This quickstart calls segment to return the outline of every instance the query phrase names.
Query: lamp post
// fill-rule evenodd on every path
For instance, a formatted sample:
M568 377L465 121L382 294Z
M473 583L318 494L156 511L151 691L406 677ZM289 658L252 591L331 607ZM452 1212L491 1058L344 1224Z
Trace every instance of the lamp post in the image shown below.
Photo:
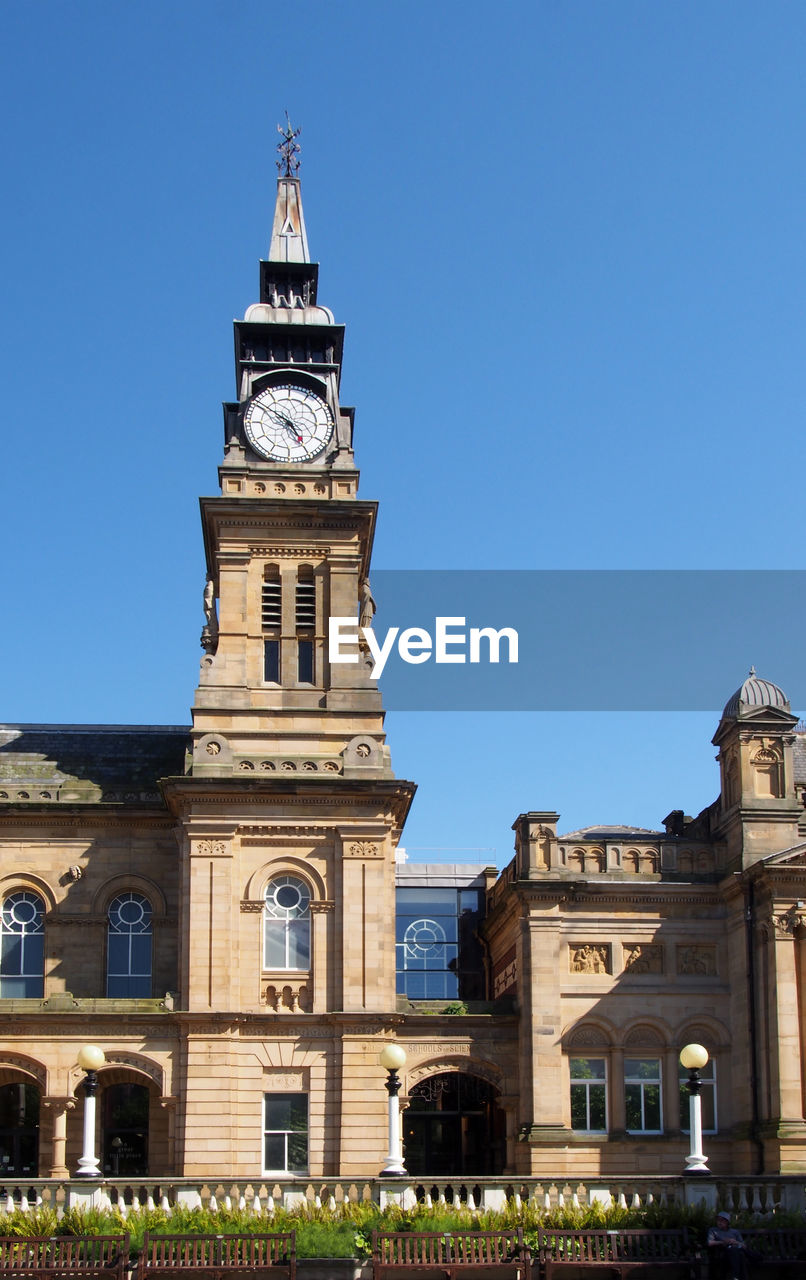
M96 1072L104 1065L105 1057L103 1050L95 1045L83 1045L78 1054L78 1064L86 1073L83 1084L85 1100L84 1105L83 1153L78 1163L77 1176L92 1178L101 1176L98 1158L95 1154L95 1131L96 1097L98 1081Z
M407 1173L403 1162L400 1117L398 1098L401 1086L398 1070L406 1063L406 1052L396 1043L388 1043L379 1055L380 1065L386 1069L388 1074L385 1084L388 1094L388 1133L389 1147L386 1165L379 1176L403 1176Z
M693 1043L685 1046L680 1053L680 1061L683 1067L689 1071L689 1078L686 1084L689 1094L690 1134L690 1153L686 1158L686 1168L683 1172L688 1175L709 1175L711 1171L707 1168L707 1161L702 1148L701 1082L700 1071L707 1064L709 1057L707 1050L700 1044Z

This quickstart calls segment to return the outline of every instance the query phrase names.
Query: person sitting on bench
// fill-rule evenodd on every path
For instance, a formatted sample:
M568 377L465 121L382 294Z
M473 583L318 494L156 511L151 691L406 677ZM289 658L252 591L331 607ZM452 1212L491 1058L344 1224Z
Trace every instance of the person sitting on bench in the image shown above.
M728 1274L732 1280L746 1280L749 1275L747 1250L740 1232L730 1226L730 1216L725 1212L720 1212L717 1216L715 1225L708 1229L707 1242L709 1248L718 1249L720 1254L726 1260Z

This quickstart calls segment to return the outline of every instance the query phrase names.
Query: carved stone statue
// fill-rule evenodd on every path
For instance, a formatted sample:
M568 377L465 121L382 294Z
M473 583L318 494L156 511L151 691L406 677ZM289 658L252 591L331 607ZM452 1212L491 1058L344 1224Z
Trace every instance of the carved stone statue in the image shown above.
M215 587L212 578L208 577L204 588L203 603L205 622L201 636L201 647L209 654L215 654L217 647L219 630L216 611L215 594Z
M359 626L363 628L371 628L376 610L376 603L372 595L369 579L365 579L362 583L359 602Z

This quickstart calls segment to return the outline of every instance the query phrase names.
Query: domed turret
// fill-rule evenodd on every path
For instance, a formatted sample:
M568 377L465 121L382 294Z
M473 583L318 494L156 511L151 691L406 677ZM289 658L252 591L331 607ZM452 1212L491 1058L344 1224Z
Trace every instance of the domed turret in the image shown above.
M794 786L793 730L798 718L792 714L789 698L779 686L760 677L752 667L747 678L726 703L713 742L719 749L721 787L713 834L726 842L728 868L745 867L773 853L792 846L798 840L798 823L802 807Z
M748 677L741 686L726 703L722 715L722 720L742 718L746 711L756 711L761 708L775 708L787 712L791 711L790 703L785 693L775 684L758 676L754 667L751 667Z

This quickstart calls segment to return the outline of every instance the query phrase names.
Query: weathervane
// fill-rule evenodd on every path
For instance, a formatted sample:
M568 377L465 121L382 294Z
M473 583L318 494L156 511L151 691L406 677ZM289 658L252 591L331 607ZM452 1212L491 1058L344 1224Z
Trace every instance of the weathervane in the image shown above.
M294 130L286 110L286 125L285 129L278 124L277 129L283 140L277 147L281 158L276 163L281 176L290 177L295 176L299 170L300 162L298 158L301 149L296 139L301 133L301 128Z

